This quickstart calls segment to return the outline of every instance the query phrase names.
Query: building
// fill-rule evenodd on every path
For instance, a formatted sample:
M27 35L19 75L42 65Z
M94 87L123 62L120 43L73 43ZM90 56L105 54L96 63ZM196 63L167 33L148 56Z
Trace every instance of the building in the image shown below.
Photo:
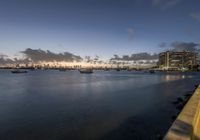
M184 51L180 52L168 51L164 52L163 52L159 54L159 65L160 69L167 70L186 70L193 69L197 64L197 53Z

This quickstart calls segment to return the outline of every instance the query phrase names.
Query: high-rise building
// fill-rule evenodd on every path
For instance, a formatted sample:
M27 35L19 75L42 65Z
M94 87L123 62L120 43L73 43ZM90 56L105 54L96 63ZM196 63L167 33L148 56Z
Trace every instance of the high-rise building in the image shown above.
M197 53L185 51L179 52L169 51L165 51L167 52L163 52L159 54L159 67L164 70L182 70L193 69L193 68L197 63Z

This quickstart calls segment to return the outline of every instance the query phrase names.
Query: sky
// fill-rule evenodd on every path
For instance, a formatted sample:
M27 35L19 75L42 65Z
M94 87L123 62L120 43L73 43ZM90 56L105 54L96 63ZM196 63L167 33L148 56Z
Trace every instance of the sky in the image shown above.
M36 49L49 50L56 53L65 52L70 52L77 55L84 56L88 55L93 56L97 55L104 58L109 58L115 54L121 55L126 54L130 54L142 52L154 53L158 53L167 49L175 42L185 42L200 44L200 0L0 0L0 54L6 54L10 56L16 56L20 55L20 52L28 48Z

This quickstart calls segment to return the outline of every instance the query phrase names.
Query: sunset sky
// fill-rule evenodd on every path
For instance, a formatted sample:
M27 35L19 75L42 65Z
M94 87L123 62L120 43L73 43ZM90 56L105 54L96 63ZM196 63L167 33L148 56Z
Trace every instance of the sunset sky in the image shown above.
M93 56L98 55L105 58L109 58L114 54L122 55L142 52L157 53L163 50L169 49L170 44L174 42L181 42L200 43L200 0L0 0L0 54L7 54L13 56L19 52L24 50L27 48L49 50L57 53L67 51L82 56L89 55Z

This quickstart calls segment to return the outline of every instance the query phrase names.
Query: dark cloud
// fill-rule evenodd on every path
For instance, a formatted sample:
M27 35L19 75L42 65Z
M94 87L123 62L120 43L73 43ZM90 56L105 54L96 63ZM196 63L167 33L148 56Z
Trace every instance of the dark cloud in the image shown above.
M68 62L79 61L83 59L81 57L68 52L60 53L54 53L48 50L46 51L39 49L34 49L36 50L32 49L29 48L24 51L22 51L23 55L24 53L26 57L34 62L44 61L49 62L56 61L60 62L58 61L64 61Z
M192 42L173 42L171 45L172 50L175 51L188 51L195 52L199 51L200 44L199 44Z
M131 55L131 59L136 60L151 60L158 59L158 54L150 54L146 52L142 53L133 54Z
M161 10L166 10L170 8L175 6L176 5L182 1L180 0L152 0L152 4L155 6L160 7Z
M171 44L171 47L173 51L189 51L198 53L198 59L200 59L200 44L199 44L192 42L175 42Z
M14 58L13 63L18 64L27 64L33 61L31 61L31 60L27 58L21 59Z
M0 57L0 65L13 64L14 62L14 61L8 58Z
M0 58L4 58L9 56L2 54L1 55L0 53Z
M200 44L192 42L183 42L175 41L177 42L172 42L172 43L168 45L169 44L165 43L164 42L159 44L160 49L161 48L165 48L166 50L167 52L167 50L174 51L179 51L177 52L183 51L187 51L200 53Z
M117 59L115 60L120 59L119 55L115 54L114 55L114 59Z
M23 53L25 56L25 58L21 59L17 58L11 59L6 55L0 54L0 65L13 64L27 64L31 62L36 62L36 63L40 61L53 62L58 61L56 62L64 61L69 62L78 61L82 60L82 58L73 54L68 52L60 53L54 53L50 51L45 51L40 49L34 50L29 48L24 51L20 52Z
M22 59L15 58L13 59L8 58L8 56L6 55L0 54L0 65L13 64L18 64L22 63L20 64L25 63L23 64L31 62L28 58Z
M129 56L130 55L124 55L121 57L117 56L119 55L114 55L114 58L111 58L111 60L121 60L130 61L145 60L153 60L158 59L158 54L150 54L146 52L142 53L139 53L133 54Z
M8 57L6 55L2 54L0 54L0 64L2 65L7 63L5 57Z

